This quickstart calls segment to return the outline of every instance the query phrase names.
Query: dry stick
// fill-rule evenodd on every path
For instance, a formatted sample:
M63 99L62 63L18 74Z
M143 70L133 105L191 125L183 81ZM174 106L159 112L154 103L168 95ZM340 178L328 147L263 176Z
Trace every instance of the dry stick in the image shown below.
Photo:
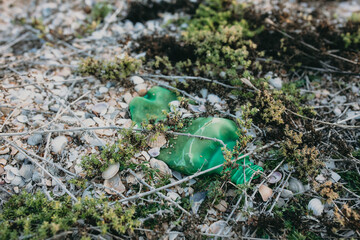
M102 184L98 184L93 182L90 183L95 186L95 187L107 189L114 192L118 195L122 197L123 198L125 198L125 196L121 193L115 189L110 187L108 187Z
M2 46L1 45L0 52L1 53L2 53L8 48L12 47L12 46L26 38L30 33L31 32L26 32L26 33L17 38L18 39L13 40L7 44Z
M89 131L93 131L103 129L111 129L118 130L125 129L123 130L143 131L147 131L144 129L135 128L131 128L116 126L105 126L103 127L83 127L64 129L39 130L33 131L26 131L15 133L0 133L0 137L13 136L22 136L32 134L54 133L69 132ZM183 136L191 137L219 142L221 144L226 147L226 144L221 140L216 138L212 138L199 135L195 135L170 131L165 131L167 134Z
M299 117L316 122L323 124L324 124L332 126L344 128L351 129L355 129L360 128L360 126L349 125L345 125L336 123L325 122L323 121L310 118L296 113L288 109L286 109L286 111ZM356 116L352 116L350 119L346 119L346 122L347 121L357 117L360 115L354 115ZM317 129L315 130L320 130L324 128L319 128L321 129ZM345 120L341 120L344 121L345 121Z
M268 213L271 213L277 202L281 194L285 187L285 186L289 179L292 173L291 171L288 176L280 190L275 200L272 205L268 211Z
M10 141L5 138L2 139L15 148L24 155L33 163L43 170L46 173L56 182L57 182L62 189L76 202L78 202L77 198L70 192L58 178L52 175L37 161L33 158L28 155L19 147L14 143Z
M148 74L144 74L146 75L141 75L139 76L147 78L152 77L161 78L171 80L184 79L195 80L199 80L212 83L215 83L219 85L223 86L227 88L236 89L243 89L241 88L225 84L217 80L214 80L206 78L201 77L189 76L172 76L160 75Z
M183 208L177 203L168 197L163 194L159 192L157 192L157 195L166 200L170 202L177 207L186 214L186 215L191 216L191 214ZM136 174L133 170L129 169L129 172L141 183L146 186L150 189L152 190L155 188L148 184Z
M194 178L212 171L217 169L223 166L225 164L223 163L203 171L200 171L192 175L170 184L160 187L156 189L151 190L147 192L135 195L125 199L119 200L119 202L123 202L128 201L142 197L146 196L165 189L170 188L174 186L178 185L184 182L186 182ZM257 152L267 148L273 145L273 143L269 144L268 144L258 149L253 150L246 154L245 154L237 159L231 161L234 162L235 162L249 156L255 152Z

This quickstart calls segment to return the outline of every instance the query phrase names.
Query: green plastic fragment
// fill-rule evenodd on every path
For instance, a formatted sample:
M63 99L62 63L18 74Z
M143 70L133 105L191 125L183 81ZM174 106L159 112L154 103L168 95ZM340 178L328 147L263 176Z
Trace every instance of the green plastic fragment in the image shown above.
M182 173L190 175L203 170L209 169L223 163L225 160L222 150L223 145L216 141L184 136L175 136L169 140L169 147L162 149L159 156L157 158L167 163L172 168ZM168 103L176 99L176 95L169 90L159 87L155 87L150 90L146 96L134 98L130 104L130 110L133 121L140 123L144 120L149 120L149 117L154 117L158 120L166 118L162 111L165 110L169 111ZM237 131L238 129L234 121L228 119L207 117L209 118L198 118L192 121L187 128L182 129L182 132L197 135L218 139L223 141L229 150L233 149L238 139ZM264 171L261 167L255 165L246 157L238 161L239 167L231 171L231 181L237 184L242 184L246 181L249 181L251 177L255 178L258 176L252 174L257 171ZM223 169L222 167L210 172L220 174ZM243 168L245 164L245 173Z
M166 118L166 116L163 112L163 110L170 111L169 104L172 101L177 100L176 94L167 89L160 87L152 87L147 93L144 97L136 97L130 102L129 107L131 115L132 120L138 124L140 124L144 121L148 121L150 119L162 120Z

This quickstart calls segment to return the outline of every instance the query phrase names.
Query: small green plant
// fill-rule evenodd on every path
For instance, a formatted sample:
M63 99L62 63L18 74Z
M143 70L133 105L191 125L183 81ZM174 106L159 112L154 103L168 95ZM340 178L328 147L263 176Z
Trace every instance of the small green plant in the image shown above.
M121 136L119 140L114 144L103 148L100 154L93 154L89 156L84 157L81 162L81 166L86 174L87 177L90 178L97 176L107 168L111 164L120 163L120 170L122 170L131 167L133 170L136 166L129 160L137 153L146 147L146 136L140 133L135 132L130 129L127 130L120 130L119 132Z
M94 5L91 10L91 17L93 21L98 21L102 22L105 18L111 11L112 10L112 6L106 2L99 2L95 4Z
M140 223L134 219L135 208L124 209L120 203L116 203L112 207L106 198L94 199L84 199L74 204L68 196L59 200L49 201L43 193L39 192L32 194L24 192L20 194L12 196L10 200L4 204L0 217L1 226L0 231L0 239L44 239L59 234L68 232L63 236L71 236L72 239L81 239L90 235L101 235L105 236L109 233L118 236L128 231L132 231Z
M78 67L78 72L83 75L92 75L102 80L115 80L125 85L129 85L131 83L125 80L128 76L134 73L139 69L141 65L141 61L133 58L125 54L124 58L116 58L112 61L98 60L91 57L82 60Z

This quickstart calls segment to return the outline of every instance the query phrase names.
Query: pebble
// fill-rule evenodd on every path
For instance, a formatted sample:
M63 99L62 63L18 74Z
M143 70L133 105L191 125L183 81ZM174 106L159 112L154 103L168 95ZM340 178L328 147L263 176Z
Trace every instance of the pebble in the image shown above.
M19 171L19 174L26 180L30 179L31 177L32 179L33 171L34 168L32 164L23 164Z
M227 225L227 223L225 221L221 220L216 222L215 222L210 225L209 230L208 228L209 233L216 234L218 234L221 230L222 229L226 227Z
M282 87L282 79L278 77L274 78L269 79L269 83L275 88L280 90Z
M333 111L336 116L340 116L342 113L342 112L337 106Z
M64 136L59 136L55 138L54 138L51 143L52 151L56 153L61 153L64 149L66 146L68 142L67 138Z
M28 120L27 116L23 115L19 115L16 119L18 120L16 121L23 123L27 123L28 121Z
M81 122L87 127L90 127L95 125L96 124L95 121L89 118L86 119Z
M215 205L215 208L222 212L226 212L228 205L226 201L222 200L221 200L219 204Z
M205 199L207 194L207 192L198 192L196 193L192 196L190 197L190 201L192 212L196 214L198 211L201 204Z
M103 94L108 92L108 88L106 87L100 87L99 90L100 93Z
M73 125L77 123L78 121L75 117L67 116L61 116L60 120L65 123L69 125Z
M144 81L141 77L137 76L132 76L130 79L130 81L132 81L134 85L138 85L144 83Z
M162 161L158 160L154 158L153 157L150 161L150 166L155 169L157 169L159 170L161 175L170 175L171 177L172 173L172 172L166 163Z
M108 107L108 104L104 102L100 103L95 104L92 108L92 112L93 111L101 115L105 115Z
M167 198L168 197L174 201L177 201L175 200L180 199L180 195L174 192L168 192L167 194Z
M140 95L141 92L142 94L145 93L144 95L145 95L147 91L146 88L147 90L147 85L143 83L143 84L136 85L134 88L136 92Z
M22 153L18 152L15 156L15 160L18 162L21 162L25 160L26 159L26 155L25 155Z
M130 103L133 98L132 96L128 91L123 97L124 101L128 104Z
M209 102L213 104L218 103L222 102L221 101L221 100L218 96L213 94L209 94L207 99L208 99Z
M25 185L25 183L22 177L20 176L15 176L15 177L12 181L11 179L11 184L17 186L21 187Z
M42 143L43 138L41 134L35 134L31 135L27 140L27 143L32 146L34 146L38 145Z

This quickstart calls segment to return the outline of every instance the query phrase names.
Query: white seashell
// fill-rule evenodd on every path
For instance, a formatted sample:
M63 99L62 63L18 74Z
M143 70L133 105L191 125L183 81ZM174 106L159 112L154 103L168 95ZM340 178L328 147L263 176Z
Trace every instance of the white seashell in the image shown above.
M7 160L5 159L0 159L0 164L1 164L5 166L7 164Z
M300 193L305 191L304 186L300 181L294 178L292 178L289 182L289 189L294 192L296 193Z
M168 192L167 194L167 198L168 196L171 200L176 201L178 199L180 199L180 195L174 192Z
M266 202L272 195L273 192L272 189L264 185L261 185L259 188L259 192L263 200L264 201Z
M160 148L156 147L157 148L153 148L148 151L148 154L152 157L156 157L160 155Z
M311 200L308 205L308 209L312 211L315 216L320 216L322 213L324 209L324 206L319 199L315 198Z
M283 191L281 193L281 197L285 198L289 198L293 197L293 192L289 190L285 189L283 189Z
M190 118L194 117L194 115L190 113L186 113L182 115L183 120L185 118Z
M150 166L155 169L157 169L159 170L161 175L167 175L171 176L172 174L172 172L165 162L158 160L154 158L153 157L150 161Z
M118 173L120 164L119 163L115 163L115 164L110 165L102 174L103 179L109 179L113 177Z
M2 148L0 151L0 155L3 155L9 153L10 149L9 147L4 147L6 148Z
M276 203L277 208L278 207L281 207L285 205L285 200L283 198L279 198Z
M160 135L153 134L149 136L147 143L149 147L153 148L157 147L160 148L166 144L166 138L165 134L161 133Z
M180 101L176 100L175 101L171 101L169 104L169 105L171 112L174 112L174 110L178 109L180 105Z
M282 174L279 172L274 172L269 178L267 181L267 182L272 184L276 183L280 181L282 177Z
M118 192L122 193L125 192L126 188L125 187L121 181L120 177L118 174L113 177L104 181L104 186L111 188L112 188ZM117 193L112 191L109 189L105 188L105 191L109 194L116 195Z
M13 172L9 171L8 172L7 170L5 179L8 183L13 180L16 176Z
M338 182L341 178L341 176L335 172L334 171L330 171L331 175L331 181L336 182Z

